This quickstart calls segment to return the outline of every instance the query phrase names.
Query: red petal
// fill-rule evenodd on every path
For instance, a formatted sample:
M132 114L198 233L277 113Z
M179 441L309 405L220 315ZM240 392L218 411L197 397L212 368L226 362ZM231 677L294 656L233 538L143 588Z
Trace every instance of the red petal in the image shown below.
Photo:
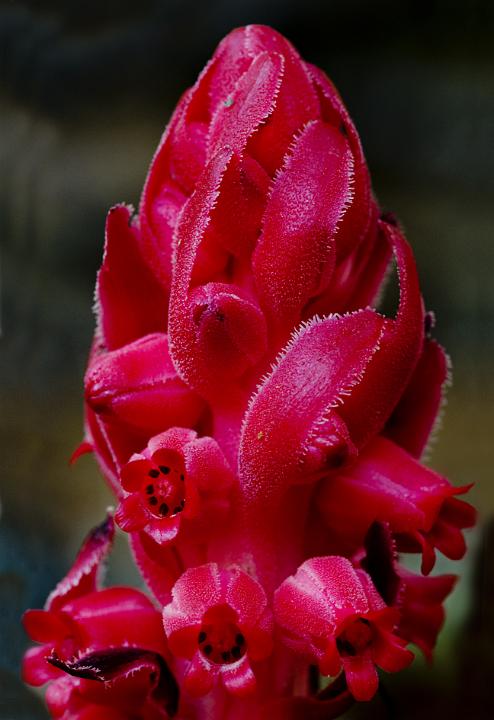
M289 344L286 351L251 401L245 420L240 447L240 469L244 491L251 497L255 494L271 509L269 497L292 483L315 479L318 473L329 472L333 463L345 461L345 445L349 442L345 435L345 428L338 419L339 405L356 386L377 348L382 328L382 319L370 310L363 310L355 314L342 317L334 316L322 321L315 321L302 329Z
M409 666L415 655L404 647L404 642L392 634L376 628L376 636L374 639L372 647L372 656L375 663L385 671L390 673L400 671Z
M357 701L367 701L372 699L378 688L379 681L377 672L372 661L369 656L357 655L353 657L349 656L342 658L343 666L349 690Z
M145 528L145 532L159 545L165 545L173 541L177 536L180 529L181 521L181 515L177 515L168 519L163 519L149 520Z
M131 494L121 500L119 505L115 513L115 522L124 532L132 532L143 529L149 520L149 517L139 495L135 494Z
M173 602L164 608L164 622L167 635L174 633L177 629L184 627L185 618L189 625L200 622L205 611L209 608L224 601L221 583L221 574L216 563L210 563L202 566L188 569L176 582L172 590Z
M240 697L244 697L252 694L256 688L256 679L250 665L246 654L242 659L235 663L230 665L225 665L221 667L220 674L223 683L228 691L233 695Z
M51 665L46 661L46 657L50 654L51 647L47 645L30 648L25 653L22 664L22 680L26 683L33 686L40 686L61 676L61 671Z
M309 74L317 92L321 106L321 111L324 121L332 124L341 132L348 137L354 160L354 198L340 226L337 238L338 251L341 257L345 257L354 248L363 243L367 243L370 239L368 235L371 227L375 204L372 197L370 179L359 137L345 106L334 86L324 73L318 68L306 63Z
M150 470L154 469L154 464L142 455L137 454L131 457L130 461L123 466L120 475L122 486L127 492L134 492L140 490L142 486L144 477L147 475Z
M211 122L209 144L209 156L211 157L222 147L227 145L238 153L243 151L248 139L273 112L283 73L283 58L277 53L262 52L257 56L248 69L240 79L235 89L230 95L228 101L220 105Z
M22 620L26 632L33 641L41 643L54 643L63 639L70 632L70 622L60 614L54 612L34 609L25 611Z
M209 692L213 686L218 673L218 669L210 664L202 655L198 650L193 658L190 666L186 673L183 683L183 689L188 693L194 697L199 697Z
M72 617L87 647L96 650L123 645L145 649L162 655L166 654L166 640L162 626L161 615L146 595L132 588L122 587L114 587L89 594L64 605L64 612Z

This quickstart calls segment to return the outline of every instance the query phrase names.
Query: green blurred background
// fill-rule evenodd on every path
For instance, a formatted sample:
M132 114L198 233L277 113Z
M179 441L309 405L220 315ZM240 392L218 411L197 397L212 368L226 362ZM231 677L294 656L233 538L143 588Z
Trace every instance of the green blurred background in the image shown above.
M488 522L494 512L494 492L492 488L494 392L492 352L494 344L493 220L494 178L494 3L490 0L406 0L325 0L212 0L203 3L186 0L35 0L0 4L0 232L3 242L2 285L1 412L2 444L0 547L0 720L45 719L42 702L18 680L20 658L27 642L18 621L26 606L39 606L68 567L86 530L100 520L111 499L90 456L69 470L66 460L82 436L81 383L94 320L91 311L95 273L101 258L106 208L121 200L137 204L147 167L171 110L183 89L191 84L223 35L235 26L255 22L269 23L289 37L307 59L323 67L337 84L360 131L381 205L399 215L416 253L427 306L437 313L436 335L453 357L454 380L440 438L431 456L431 465L458 484L477 483L471 495L481 514L480 529L469 535L470 553L458 569L464 576L449 604L449 616L432 669L419 662L398 677L385 677L383 695L350 715L356 718L494 718L494 532ZM120 537L109 569L110 582L139 582L130 562L124 540ZM452 564L441 560L439 570L450 571Z

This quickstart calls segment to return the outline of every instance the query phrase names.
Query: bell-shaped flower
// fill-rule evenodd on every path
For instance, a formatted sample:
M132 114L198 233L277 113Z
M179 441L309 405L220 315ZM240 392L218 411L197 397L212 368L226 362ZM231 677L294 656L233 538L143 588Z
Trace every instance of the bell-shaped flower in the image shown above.
M378 686L377 666L388 672L396 672L408 666L413 658L413 654L405 648L405 642L396 635L395 630L400 614L394 609L387 607L375 588L370 578L363 570L355 569L347 558L335 556L308 559L298 569L295 575L286 579L274 593L274 619L282 631L284 642L296 652L318 664L320 671L323 675L336 676L343 670L350 691L357 700L370 700L374 695Z
M172 602L163 609L163 621L170 649L174 655L191 660L181 685L191 696L200 696L208 693L218 681L233 695L244 696L253 693L256 687L255 664L269 656L272 650L272 617L267 605L267 598L261 585L239 568L221 569L214 563L189 569L179 578L172 591Z
M197 437L197 433L192 430L181 428L173 428L163 433L153 437L142 453L134 454L121 470L120 479L125 494L115 514L115 521L126 532L145 531L157 544L166 544L175 539L180 530L182 521L187 523L189 532L202 532L203 537L211 534L218 525L224 522L229 507L228 494L234 478L223 454L215 440L209 437Z
M407 552L422 552L422 569L427 575L434 565L436 548L451 559L459 559L464 555L466 547L462 529L474 526L475 512L472 506L455 497L468 491L469 487L454 488L444 477L422 465L404 450L385 438L378 437L368 445L353 465L322 482L317 495L317 506L324 519L336 552L352 554L362 546L367 532L374 520L387 522L396 540L398 549Z

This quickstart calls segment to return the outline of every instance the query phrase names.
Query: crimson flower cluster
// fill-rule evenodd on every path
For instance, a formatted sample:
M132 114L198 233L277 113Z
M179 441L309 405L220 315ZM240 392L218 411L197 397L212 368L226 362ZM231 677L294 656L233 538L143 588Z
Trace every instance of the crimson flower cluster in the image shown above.
M85 440L75 455L92 450L117 500L115 512L89 536L72 568L48 599L44 610L29 610L24 617L27 632L38 645L25 655L24 676L34 686L48 682L47 701L53 718L81 720L196 719L336 718L354 702L370 700L379 686L378 669L394 673L411 664L410 642L430 658L444 617L443 602L455 583L454 575L430 576L437 551L457 560L466 552L462 530L474 524L474 508L459 498L468 488L457 488L420 462L438 414L449 370L445 352L431 336L434 318L424 310L413 254L394 218L379 211L357 132L334 86L320 70L303 61L288 41L268 27L248 25L226 36L192 88L181 98L152 161L138 212L122 204L109 210L104 255L96 286L97 325L85 380ZM128 535L136 563L154 598L130 588L100 588L98 572L111 544L115 524ZM393 258L399 283L399 304L393 317L382 316L373 306ZM400 562L401 553L421 553L422 574L411 573Z

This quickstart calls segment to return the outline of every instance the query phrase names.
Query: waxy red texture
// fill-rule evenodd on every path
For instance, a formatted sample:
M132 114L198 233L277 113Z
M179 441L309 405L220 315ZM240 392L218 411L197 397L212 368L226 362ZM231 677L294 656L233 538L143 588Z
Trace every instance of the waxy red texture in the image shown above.
M433 337L433 315L425 311L413 252L393 216L381 212L374 195L359 136L337 91L322 71L305 62L287 40L269 27L250 26L233 31L222 41L194 86L181 97L152 161L137 213L123 203L109 210L104 255L96 286L96 330L85 379L85 437L73 458L92 450L115 497L115 523L128 535L135 562L155 599L131 588L99 589L96 576L111 543L112 521L91 535L72 569L48 599L45 609L28 611L24 621L30 638L42 645L26 653L24 675L31 684L49 683L47 699L53 718L84 720L160 720L175 716L184 720L329 720L346 711L354 701L370 701L379 687L377 668L395 674L414 659L406 644L415 643L430 660L455 575L430 576L437 551L456 561L466 552L463 530L475 524L474 508L457 496L467 492L421 463L449 381L449 360ZM387 269L394 261L399 289L397 309L387 318L375 306ZM423 574L413 574L402 565L399 553L421 553ZM314 667L330 682L320 691Z

